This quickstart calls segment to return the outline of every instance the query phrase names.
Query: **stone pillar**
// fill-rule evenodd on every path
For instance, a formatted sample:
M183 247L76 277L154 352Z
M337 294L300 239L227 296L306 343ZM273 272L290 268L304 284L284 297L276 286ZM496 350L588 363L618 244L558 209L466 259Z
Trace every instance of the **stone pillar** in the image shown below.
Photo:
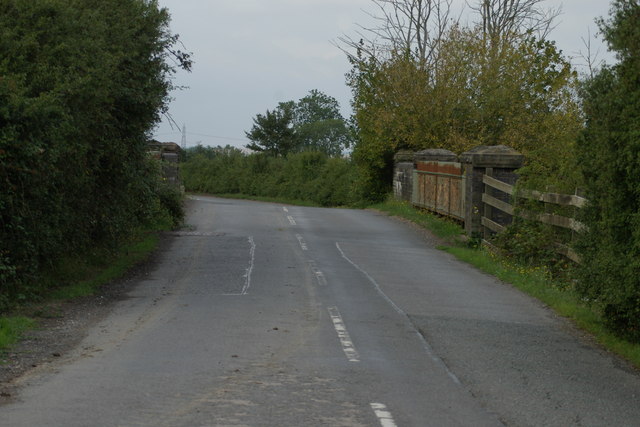
M400 200L411 201L412 197L413 183L413 171L414 167L413 158L413 152L404 150L398 152L394 157L394 166L393 189L395 198Z
M485 174L512 185L518 180L515 171L523 165L524 156L508 146L499 146L481 146L464 153L460 157L460 161L463 165L465 180L465 230L469 236L480 236L483 231L481 220L483 215L501 225L508 225L511 221L511 217L496 209L491 209L488 205L486 210L481 198L486 186L481 182ZM492 196L505 201L509 201L509 195L496 190Z

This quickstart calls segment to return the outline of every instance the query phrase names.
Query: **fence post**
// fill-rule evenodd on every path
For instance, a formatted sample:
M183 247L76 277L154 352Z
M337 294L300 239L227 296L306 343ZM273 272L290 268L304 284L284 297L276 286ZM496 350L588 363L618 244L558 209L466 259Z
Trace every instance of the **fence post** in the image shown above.
M516 170L522 166L524 157L515 150L506 146L501 145L497 146L480 146L464 153L460 157L460 161L463 165L465 184L465 230L469 236L484 236L481 219L486 210L482 200L482 195L485 189L482 179L489 168L494 178L513 185L517 179ZM487 217L502 225L509 223L511 218L502 218L502 214L493 208L486 212L492 217ZM508 195L503 195L506 202ZM499 198L502 196L493 196Z

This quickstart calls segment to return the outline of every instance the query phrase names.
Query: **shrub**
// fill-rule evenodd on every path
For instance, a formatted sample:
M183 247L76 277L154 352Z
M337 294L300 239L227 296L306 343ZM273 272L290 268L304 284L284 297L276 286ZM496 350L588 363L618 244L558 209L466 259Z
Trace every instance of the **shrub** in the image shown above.
M616 52L620 63L603 69L585 84L583 93L586 116L586 127L579 143L579 160L586 184L586 194L590 204L585 208L583 221L589 227L578 247L583 260L578 289L587 298L601 308L609 325L621 335L640 342L640 89L640 78L640 6L636 1L616 0L613 4L609 22L600 21L601 30L611 49Z
M356 170L351 160L339 157L330 157L323 153L310 151L291 154L286 157L274 157L261 153L245 155L235 151L218 150L218 155L206 157L202 155L187 156L188 161L182 165L182 174L187 191L204 192L215 194L243 194L252 196L271 197L312 202L321 206L342 206L354 204L357 200L354 184L356 180Z

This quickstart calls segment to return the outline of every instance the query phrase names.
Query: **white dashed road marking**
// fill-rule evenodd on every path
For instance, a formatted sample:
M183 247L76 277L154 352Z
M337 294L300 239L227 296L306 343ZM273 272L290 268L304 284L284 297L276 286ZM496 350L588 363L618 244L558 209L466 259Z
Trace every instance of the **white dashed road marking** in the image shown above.
M308 262L311 270L314 274L319 285L321 286L325 286L327 285L327 281L323 273L318 268L314 260L309 260Z
M391 414L387 409L386 405L379 403L371 403L370 405L378 419L382 427L395 427L397 426Z
M291 224L295 226L296 224L296 222L293 217L289 215L290 216L287 216L288 219Z
M334 326L339 338L344 352L350 362L360 362L359 355L355 348L344 323L339 311L337 307L329 307L328 310Z
M307 251L308 249L308 247L302 236L300 234L296 234L296 237L299 242L300 246L303 251Z

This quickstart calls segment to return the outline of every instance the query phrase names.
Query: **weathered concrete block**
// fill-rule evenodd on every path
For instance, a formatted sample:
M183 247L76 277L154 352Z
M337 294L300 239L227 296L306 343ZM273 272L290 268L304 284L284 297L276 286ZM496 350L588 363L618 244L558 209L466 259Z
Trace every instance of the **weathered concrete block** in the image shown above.
M484 231L480 221L484 213L484 205L482 201L482 195L485 189L482 180L484 175L488 173L495 178L513 185L517 179L515 171L523 165L524 156L512 148L500 145L501 146L480 146L464 153L460 156L460 160L463 165L465 177L465 230L470 235L476 235ZM495 209L491 209L491 219L501 225L506 225L511 221L511 217ZM493 196L508 202L509 196L503 193Z

